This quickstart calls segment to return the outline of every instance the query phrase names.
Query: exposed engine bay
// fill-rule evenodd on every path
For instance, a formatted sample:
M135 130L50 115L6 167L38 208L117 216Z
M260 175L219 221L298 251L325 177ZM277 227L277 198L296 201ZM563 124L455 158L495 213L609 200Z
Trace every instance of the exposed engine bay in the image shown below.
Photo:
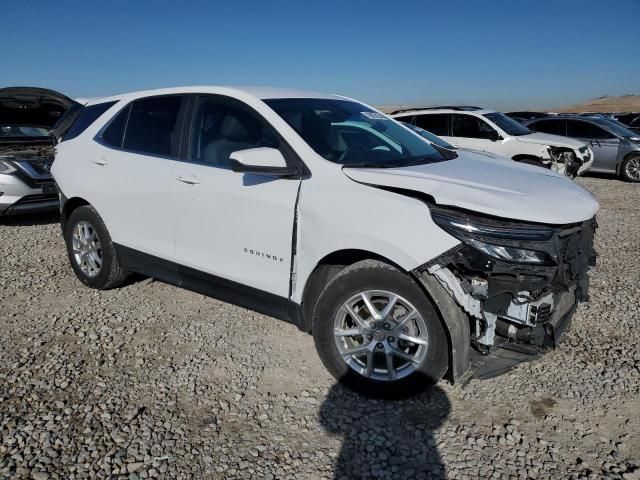
M557 147L549 147L548 151L550 159L548 166L551 170L574 179L578 175L580 167L590 160L592 155L587 146L579 148L580 159L572 149Z
M488 218L482 218L459 211L430 206L433 220L461 240L461 244L420 268L420 273L433 275L469 316L472 346L478 355L487 355L499 348L514 350L524 355L533 357L557 345L568 328L578 303L588 300L588 270L595 265L596 253L593 247L593 238L597 224L595 218L581 223L563 226L548 226Z

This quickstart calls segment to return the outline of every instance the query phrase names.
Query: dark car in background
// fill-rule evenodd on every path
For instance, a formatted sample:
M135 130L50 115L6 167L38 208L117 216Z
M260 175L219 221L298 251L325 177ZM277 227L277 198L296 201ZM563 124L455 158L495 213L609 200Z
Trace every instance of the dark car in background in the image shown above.
M566 136L587 142L592 150L594 157L590 171L594 172L613 173L630 182L640 182L640 134L624 127L620 122L601 116L573 116L563 115L536 119L526 122L527 127L533 131Z
M78 103L62 94L48 89L29 87L10 87L0 89L0 215L52 210L58 209L58 195L50 171L54 156L55 137L49 132L73 111L81 110Z
M632 113L615 114L615 119L627 126L631 130L635 132L640 134L640 112L636 112Z
M515 120L522 123L531 120L539 118L543 118L552 115L552 114L546 112L530 111L518 111L514 112L507 112L504 114Z

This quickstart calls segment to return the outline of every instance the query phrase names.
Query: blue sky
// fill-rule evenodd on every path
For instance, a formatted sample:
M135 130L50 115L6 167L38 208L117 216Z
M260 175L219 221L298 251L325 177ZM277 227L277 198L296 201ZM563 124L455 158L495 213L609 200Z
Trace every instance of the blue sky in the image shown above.
M99 96L154 87L202 84L241 84L287 86L344 94L378 105L410 103L473 103L498 108L557 107L604 95L640 94L640 0L466 1L293 1L135 1L108 0L103 2L53 0L12 2L3 9L0 85L32 85L57 89L71 96Z

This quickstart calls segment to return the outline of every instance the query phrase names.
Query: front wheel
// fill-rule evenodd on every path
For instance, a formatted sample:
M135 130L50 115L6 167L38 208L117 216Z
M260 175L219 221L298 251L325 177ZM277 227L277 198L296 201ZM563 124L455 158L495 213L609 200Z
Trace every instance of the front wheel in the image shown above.
M399 397L411 395L424 390L442 378L448 367L448 350L447 339L436 309L427 296L411 278L390 265L379 261L365 260L345 268L330 281L321 294L314 313L313 332L316 347L324 365L335 378L350 387L369 396L384 397Z
M621 175L623 179L627 181L636 183L640 182L640 154L633 154L626 158L623 163L621 167Z

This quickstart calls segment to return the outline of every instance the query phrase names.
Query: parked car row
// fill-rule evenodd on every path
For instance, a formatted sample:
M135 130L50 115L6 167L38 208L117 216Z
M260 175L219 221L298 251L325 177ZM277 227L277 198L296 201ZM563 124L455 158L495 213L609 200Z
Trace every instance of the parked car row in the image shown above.
M588 300L588 272L595 262L593 243L598 203L590 193L560 173L476 150L485 144L465 143L460 138L515 145L511 152L523 152L554 165L565 163L564 174L578 172L592 161L590 150L576 140L531 132L496 111L449 109L403 112L395 118L409 122L408 128L364 103L343 97L284 89L213 87L185 87L125 94L88 102L65 128L56 128L60 140L52 170L61 200L61 221L70 264L80 281L93 289L119 287L133 271L282 319L313 335L321 361L338 380L373 395L394 395L421 390L446 375L455 382L496 375L557 346L568 328L578 303ZM444 140L419 129L423 118L446 128ZM483 132L487 124L486 138L454 136L460 130Z
M477 107L440 107L418 108L392 112L391 116L396 119L419 127L440 137L454 146L488 152L509 159L524 163L547 167L556 172L572 177L582 174L589 169L593 161L592 152L584 142L554 135L534 132L502 113Z

